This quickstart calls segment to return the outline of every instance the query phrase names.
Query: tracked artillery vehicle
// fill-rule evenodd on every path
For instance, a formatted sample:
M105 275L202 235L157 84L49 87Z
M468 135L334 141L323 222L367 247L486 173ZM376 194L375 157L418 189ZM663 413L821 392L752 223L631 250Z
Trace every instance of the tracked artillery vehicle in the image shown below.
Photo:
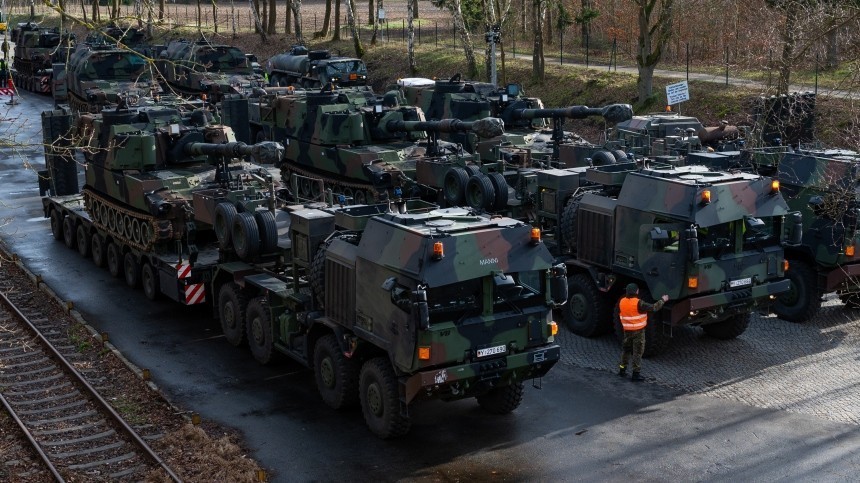
M12 77L16 87L29 91L48 95L52 91L53 63L64 63L74 43L74 35L69 33L62 33L56 28L42 28L37 23L27 22L18 24L11 32L11 41L15 44Z

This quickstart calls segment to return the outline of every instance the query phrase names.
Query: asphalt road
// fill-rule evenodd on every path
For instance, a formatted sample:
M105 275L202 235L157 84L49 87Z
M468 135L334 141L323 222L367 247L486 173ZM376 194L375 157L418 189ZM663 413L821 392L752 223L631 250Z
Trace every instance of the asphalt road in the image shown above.
M323 405L315 390L312 373L286 360L271 367L259 367L246 352L228 345L205 309L188 309L165 301L153 303L52 238L48 222L42 216L35 171L43 165L38 129L39 111L50 107L48 99L25 94L20 105L9 106L0 98L0 238L62 297L71 300L97 330L108 332L112 342L134 363L152 371L153 379L178 407L242 430L253 457L272 470L271 481L328 481L348 479L358 481L436 481L489 480L514 481L598 480L609 481L746 480L801 480L852 481L860 472L860 433L856 424L813 414L761 407L753 401L677 388L663 380L681 374L669 363L650 366L659 371L656 382L637 384L618 378L600 361L614 361L616 347L601 340L588 347L598 355L584 362L581 338L562 336L563 360L542 382L542 389L528 387L522 407L509 417L486 416L473 401L428 403L414 408L412 432L403 439L387 442L378 440L365 428L359 409L337 412ZM724 360L727 367L743 359L720 344L698 345L705 356ZM808 389L807 399L819 397L816 379L788 382ZM678 358L667 354L677 367L693 367L702 360ZM845 356L856 365L860 352L854 346ZM765 399L773 388L762 384L758 396ZM858 386L853 383L842 390L856 394ZM729 385L734 376L719 379Z

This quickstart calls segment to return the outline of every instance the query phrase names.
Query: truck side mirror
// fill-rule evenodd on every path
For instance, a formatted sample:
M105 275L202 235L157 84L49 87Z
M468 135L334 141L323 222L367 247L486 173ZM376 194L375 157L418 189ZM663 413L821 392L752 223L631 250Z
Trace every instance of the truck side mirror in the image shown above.
M700 256L699 249L699 244L697 228L693 227L685 230L685 237L686 237L689 259L691 262L695 262L699 260Z
M415 291L413 293L415 302L413 304L413 315L417 320L417 325L420 330L426 330L430 327L429 314L429 309L427 299L427 294L425 288L420 287Z
M803 231L802 222L802 216L800 212L793 212L788 215L789 240L788 240L791 245L800 245L802 242Z
M562 306L568 301L568 290L566 265L562 263L555 265L551 268L550 294L553 302L556 306Z

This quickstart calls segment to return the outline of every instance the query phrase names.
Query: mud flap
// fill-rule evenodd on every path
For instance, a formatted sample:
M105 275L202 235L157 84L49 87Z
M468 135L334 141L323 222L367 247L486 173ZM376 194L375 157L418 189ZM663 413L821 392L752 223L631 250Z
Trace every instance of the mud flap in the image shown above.
M74 151L71 147L72 143L71 114L64 109L49 111L43 111L42 116L43 139L46 163L49 180L49 188L53 196L61 196L79 193L79 188L77 172L77 164L74 158Z

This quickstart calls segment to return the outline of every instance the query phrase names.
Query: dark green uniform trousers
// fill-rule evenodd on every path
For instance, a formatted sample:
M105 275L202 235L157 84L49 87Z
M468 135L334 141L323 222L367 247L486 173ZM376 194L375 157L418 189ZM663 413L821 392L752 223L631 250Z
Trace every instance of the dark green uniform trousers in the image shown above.
M628 361L632 358L632 371L636 373L640 372L641 366L641 360L645 345L645 329L634 331L625 331L623 339L621 361L619 367L626 370Z

